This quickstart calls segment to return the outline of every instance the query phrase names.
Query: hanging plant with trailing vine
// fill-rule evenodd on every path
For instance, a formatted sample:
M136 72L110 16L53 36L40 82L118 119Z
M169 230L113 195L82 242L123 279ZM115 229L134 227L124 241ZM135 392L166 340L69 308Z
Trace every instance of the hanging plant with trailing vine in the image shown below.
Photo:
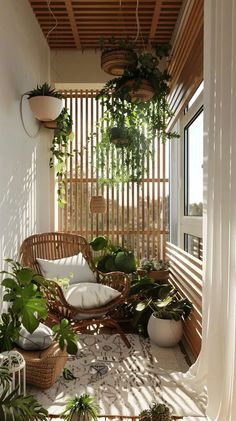
M52 145L50 149L51 153L50 164L50 168L54 167L56 171L56 175L58 179L57 198L59 207L64 207L66 203L65 192L65 179L67 172L66 161L68 157L72 156L71 152L69 151L70 145L74 137L74 133L72 131L72 118L68 112L67 108L63 108L63 109L56 121L56 127L54 131L54 136L52 141Z
M168 105L167 98L169 91L168 83L170 79L168 72L160 69L160 60L168 55L168 46L156 46L155 52L137 52L138 62L135 67L129 66L121 77L114 78L107 82L97 97L104 110L103 117L98 124L101 136L97 149L97 166L101 174L100 182L104 184L117 184L135 181L139 182L147 174L147 170L153 157L153 138L158 135L162 142L178 137L175 132L167 132L167 126L168 120L172 114ZM143 101L142 97L147 87L149 100ZM136 93L140 91L141 96Z

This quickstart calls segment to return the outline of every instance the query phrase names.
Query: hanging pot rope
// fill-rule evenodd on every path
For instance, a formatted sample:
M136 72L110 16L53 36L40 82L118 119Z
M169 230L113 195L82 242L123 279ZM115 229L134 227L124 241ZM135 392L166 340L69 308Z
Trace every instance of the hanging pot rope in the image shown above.
M58 22L57 18L54 14L50 6L51 0L47 0L47 5L48 9L52 16L55 21L55 25L49 30L46 36L46 40L47 40L49 36L56 28L58 24Z

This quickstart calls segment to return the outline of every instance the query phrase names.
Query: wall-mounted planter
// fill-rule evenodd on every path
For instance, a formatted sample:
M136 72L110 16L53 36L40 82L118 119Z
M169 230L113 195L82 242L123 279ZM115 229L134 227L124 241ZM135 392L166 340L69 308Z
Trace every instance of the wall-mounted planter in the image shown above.
M35 117L36 118L41 121L49 121L56 120L62 111L63 105L62 99L50 96L35 96L30 98L29 97L29 102L31 110Z
M116 76L121 76L123 75L125 70L130 66L135 67L137 64L137 56L135 52L131 50L126 50L118 49L116 50L109 51L107 52L103 52L101 58L101 66L104 71L109 74Z

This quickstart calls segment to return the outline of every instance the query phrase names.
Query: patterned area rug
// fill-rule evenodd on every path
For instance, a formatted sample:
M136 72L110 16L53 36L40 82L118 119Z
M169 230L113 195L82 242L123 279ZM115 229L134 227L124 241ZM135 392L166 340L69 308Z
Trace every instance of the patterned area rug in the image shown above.
M149 340L136 335L127 335L131 344L130 350L126 347L119 335L88 335L83 334L78 335L79 351L77 355L69 358L67 365L77 379L68 381L61 376L55 385L50 389L42 391L33 387L28 387L27 391L34 394L43 405L52 413L57 414L62 411L68 398L76 394L87 393L96 396L100 409L101 414L130 416L139 414L143 409L147 409L152 402L166 402L172 406L174 414L180 416L203 416L204 414L199 404L195 402L182 390L172 380L169 373L176 371L185 371L189 368L179 347L171 348L160 348L151 344Z

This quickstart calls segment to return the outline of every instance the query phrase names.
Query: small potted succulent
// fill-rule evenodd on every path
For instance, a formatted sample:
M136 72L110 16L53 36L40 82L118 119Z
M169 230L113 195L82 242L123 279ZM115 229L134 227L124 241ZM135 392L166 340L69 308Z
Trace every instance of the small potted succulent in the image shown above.
M169 275L169 269L170 265L168 261L163 260L156 257L152 257L148 259L144 257L141 261L141 265L139 269L138 270L139 274L145 275L146 274L147 275L156 281L164 281L164 282L168 281Z
M169 407L164 404L159 403L155 403L151 406L150 406L148 410L145 410L140 413L139 417L140 421L171 421L171 416Z
M28 92L27 93L31 110L34 115L38 120L43 121L51 121L57 119L61 112L63 107L62 98L61 93L52 88L48 83L43 83L45 84L39 85L34 89Z
M83 394L79 396L76 395L73 399L72 397L67 403L65 411L60 415L66 420L64 421L90 421L94 420L97 421L98 413L99 408L93 396L87 394Z
M137 62L137 55L134 50L135 46L133 41L129 39L117 39L114 37L107 39L102 38L100 41L102 51L101 60L101 68L107 73L116 76L121 76L128 67L132 66L132 67L136 66Z

